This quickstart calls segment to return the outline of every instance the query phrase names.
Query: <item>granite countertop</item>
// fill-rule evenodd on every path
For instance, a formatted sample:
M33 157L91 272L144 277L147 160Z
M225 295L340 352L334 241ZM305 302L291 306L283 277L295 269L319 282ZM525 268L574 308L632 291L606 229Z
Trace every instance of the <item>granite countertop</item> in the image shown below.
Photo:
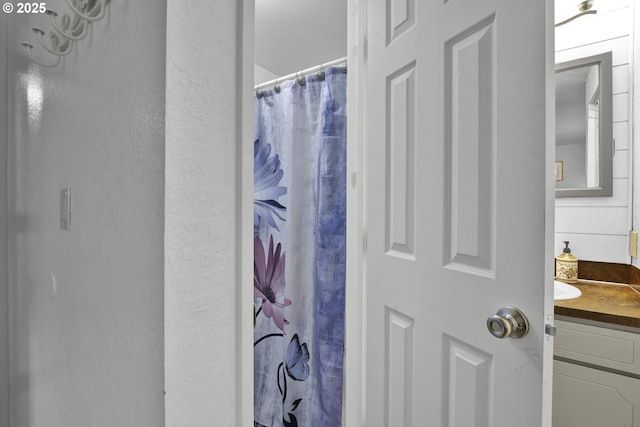
M640 328L640 291L631 285L615 283L595 281L580 280L574 285L582 291L582 296L576 299L555 301L555 314L577 318L585 319L613 324Z

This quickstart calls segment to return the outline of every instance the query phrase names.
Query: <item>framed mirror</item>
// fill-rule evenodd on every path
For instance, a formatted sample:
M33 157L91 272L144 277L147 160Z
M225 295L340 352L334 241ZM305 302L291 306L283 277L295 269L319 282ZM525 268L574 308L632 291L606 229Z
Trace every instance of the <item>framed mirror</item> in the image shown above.
M577 197L612 196L613 145L612 130L612 64L611 51L603 54L578 59L556 65L556 160L555 165L556 197Z

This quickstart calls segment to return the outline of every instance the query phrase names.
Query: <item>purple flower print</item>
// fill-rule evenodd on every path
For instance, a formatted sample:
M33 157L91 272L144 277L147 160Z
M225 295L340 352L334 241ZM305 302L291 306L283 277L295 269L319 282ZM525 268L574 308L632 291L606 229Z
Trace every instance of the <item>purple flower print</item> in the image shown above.
M284 331L284 325L288 323L284 317L284 308L291 305L291 300L284 298L285 282L285 254L281 252L281 245L279 242L274 253L273 242L273 235L270 239L268 253L268 260L265 256L263 243L258 236L254 240L254 297L262 299L261 309L267 318L272 318L279 329Z

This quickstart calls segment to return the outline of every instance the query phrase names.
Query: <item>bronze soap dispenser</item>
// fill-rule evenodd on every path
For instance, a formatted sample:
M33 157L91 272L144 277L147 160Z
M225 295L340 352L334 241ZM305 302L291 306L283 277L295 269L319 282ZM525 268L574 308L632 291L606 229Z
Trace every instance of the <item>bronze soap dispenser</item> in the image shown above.
M569 247L569 241L562 241L565 245L563 252L555 258L555 280L562 281L568 283L576 283L578 280L578 259L571 253L571 249Z

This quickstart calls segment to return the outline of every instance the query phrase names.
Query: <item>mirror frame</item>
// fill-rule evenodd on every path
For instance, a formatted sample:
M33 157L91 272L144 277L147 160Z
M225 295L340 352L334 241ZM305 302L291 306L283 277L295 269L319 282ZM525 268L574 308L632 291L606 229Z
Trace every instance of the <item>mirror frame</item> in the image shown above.
M612 113L612 52L605 53L556 64L555 72L592 65L598 65L599 69L600 122L599 127L600 133L599 137L600 147L600 187L556 189L555 197L601 197L612 196L613 178L612 179L614 145L612 131L613 124Z

